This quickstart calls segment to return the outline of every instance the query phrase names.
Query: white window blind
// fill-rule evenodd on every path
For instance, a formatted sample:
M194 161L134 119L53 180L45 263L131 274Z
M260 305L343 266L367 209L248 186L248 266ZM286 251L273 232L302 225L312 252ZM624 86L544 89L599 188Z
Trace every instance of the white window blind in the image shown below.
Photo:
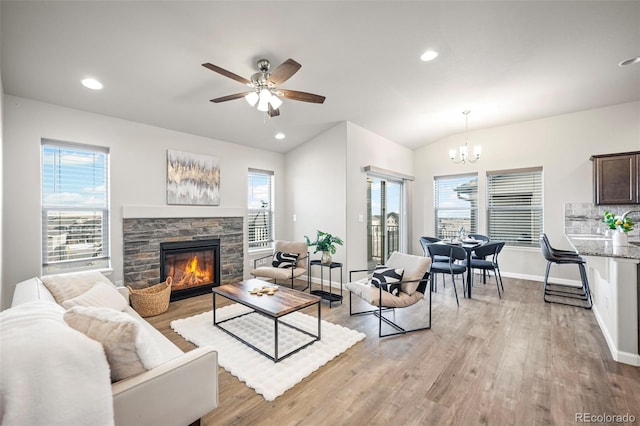
M248 176L248 219L249 249L256 249L270 247L273 241L274 230L273 187L273 172L253 169L249 169Z
M42 140L42 246L43 274L79 269L96 269L109 267L109 154L106 148Z
M503 171L487 172L488 220L488 231L491 239L505 241L508 245L521 246L538 246L538 237L543 228L543 211L542 168L534 168Z
M460 229L464 228L466 233L477 233L478 221L478 183L477 175L463 175L436 177L434 179L435 234L439 238L444 239L458 236Z

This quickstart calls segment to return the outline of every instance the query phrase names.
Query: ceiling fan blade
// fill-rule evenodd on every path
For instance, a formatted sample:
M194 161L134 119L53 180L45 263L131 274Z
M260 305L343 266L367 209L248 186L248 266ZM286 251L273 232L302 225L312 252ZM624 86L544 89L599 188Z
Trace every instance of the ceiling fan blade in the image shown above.
M248 92L243 92L225 96L213 99L210 100L210 102L218 103L227 101L241 98L245 96L249 93L251 93L251 91L246 91Z
M280 114L279 109L273 109L270 103L268 106L268 113L270 117L272 117L279 116Z
M286 98L294 100L314 103L318 103L322 104L326 98L323 96L315 94L304 92L299 91L282 89L278 89L278 95Z
M269 80L276 86L278 86L287 80L291 77L301 68L301 64L292 59L288 59L281 64L272 72Z
M202 66L222 75L237 81L243 84L250 85L250 81L247 79L217 66L210 63L203 63Z

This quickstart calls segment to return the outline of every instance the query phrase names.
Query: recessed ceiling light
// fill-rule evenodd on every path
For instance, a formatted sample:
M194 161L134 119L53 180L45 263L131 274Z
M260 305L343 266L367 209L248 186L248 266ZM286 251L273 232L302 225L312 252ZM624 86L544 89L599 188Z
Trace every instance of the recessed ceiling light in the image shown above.
M82 85L86 87L93 90L100 90L103 88L103 84L99 81L95 79L91 78L86 78L81 81Z
M438 57L439 53L436 51L432 50L428 50L424 52L420 57L421 60L427 62L427 61L431 61Z
M285 138L286 136L285 134L280 132L281 133L277 133L275 136L276 139L281 140Z
M629 65L636 64L640 63L640 56L634 58L630 58L622 61L617 65L621 66L625 66Z

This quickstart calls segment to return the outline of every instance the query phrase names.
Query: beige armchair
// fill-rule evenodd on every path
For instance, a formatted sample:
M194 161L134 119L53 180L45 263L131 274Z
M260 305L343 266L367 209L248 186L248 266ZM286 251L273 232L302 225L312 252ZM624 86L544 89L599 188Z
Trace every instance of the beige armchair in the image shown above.
M367 314L374 314L378 319L378 332L379 337L391 336L421 330L431 329L431 313L432 301L431 292L428 287L431 258L400 253L396 251L392 253L385 265L381 265L373 269L353 270L349 272L349 282L346 286L349 291L349 316ZM351 295L355 295L369 306L375 308L357 312L353 310ZM357 281L353 280L353 273L363 273L372 274ZM391 326L394 332L383 331L383 323ZM428 302L424 300L428 293ZM379 284L374 286L374 280Z
M308 247L305 242L283 241L275 241L274 253L254 260L254 269L249 273L256 278L263 278L272 279L275 284L278 281L290 281L291 289L295 279L307 274L307 286L305 289L309 287L309 277L308 273L309 267L309 258Z

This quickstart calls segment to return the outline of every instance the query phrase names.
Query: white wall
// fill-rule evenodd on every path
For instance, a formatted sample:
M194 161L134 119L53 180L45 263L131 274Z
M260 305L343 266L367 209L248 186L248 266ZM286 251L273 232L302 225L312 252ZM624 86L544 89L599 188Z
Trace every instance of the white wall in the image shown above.
M410 176L414 174L413 151L378 135L353 123L348 123L347 132L348 137L347 158L347 193L346 216L347 235L349 243L347 250L349 261L349 270L367 268L367 185L366 181L367 175L362 169L366 166L372 166ZM410 228L412 224L411 217L412 209L411 205L412 191L412 184L408 183L405 211L406 216L404 224ZM358 221L361 214L364 218L363 222ZM408 244L408 251L411 252L411 244ZM418 250L415 254L422 254L422 250Z
M553 245L559 248L571 248L564 237L564 202L593 202L591 155L640 150L640 101L493 128L469 132L469 142L472 146L478 144L482 146L482 157L478 163L462 165L452 164L447 158L448 150L463 144L463 134L455 135L419 149L415 152L416 188L416 201L414 211L414 251L418 248L417 238L421 235L434 235L433 176L477 172L479 185L480 233L486 233L486 171L536 166L543 166L544 192L544 230L548 235ZM500 258L501 270L510 275L532 277L544 275L545 263L538 248L506 248ZM557 277L575 280L578 275L570 268L552 268Z
M347 124L344 121L286 154L286 179L285 190L288 195L285 211L286 234L288 240L304 241L305 235L314 241L317 229L343 238L345 246L336 246L338 252L332 257L335 262L347 263L347 256L345 248L348 244L345 219L346 191L346 167ZM319 259L322 253L312 254L312 259ZM297 217L293 222L293 215Z
M247 171L249 167L274 171L276 190L283 187L284 171L284 155L118 119L11 96L4 96L4 171L6 175L4 193L4 247L12 247L4 252L3 286L5 291L4 305L9 304L14 285L21 280L41 274L40 142L42 138L109 147L111 166L111 250L113 272L112 281L122 280L122 211L124 206L166 206L166 149L172 149L215 156L219 159L221 170L221 203L219 207L197 207L204 210L209 209L213 216L218 209L246 209L247 191ZM282 191L276 202L276 211L284 209L287 192ZM284 229L282 216L278 216L275 229ZM194 207L184 208L187 215ZM245 266L245 277L248 272Z
M286 154L286 190L288 194L285 222L289 225L287 234L290 239L300 240L306 235L313 238L317 229L337 235L344 240L344 246L338 246L334 261L343 263L344 283L348 278L348 270L367 267L367 232L366 227L367 195L366 174L363 170L364 166L370 165L408 175L413 174L413 151L399 145L350 122L342 122L320 135ZM358 221L359 214L364 216L363 223ZM319 271L313 270L313 276L319 275ZM313 258L321 257L318 252ZM295 213L297 221L292 220Z
M0 282L5 282L3 278L3 231L4 227L3 220L3 210L4 212L3 203L3 181L4 183L3 174L3 158L4 144L3 140L4 130L4 112L3 105L4 95L1 72L0 75ZM0 285L0 310L4 306L3 301L8 299L10 295L5 295L5 289Z

